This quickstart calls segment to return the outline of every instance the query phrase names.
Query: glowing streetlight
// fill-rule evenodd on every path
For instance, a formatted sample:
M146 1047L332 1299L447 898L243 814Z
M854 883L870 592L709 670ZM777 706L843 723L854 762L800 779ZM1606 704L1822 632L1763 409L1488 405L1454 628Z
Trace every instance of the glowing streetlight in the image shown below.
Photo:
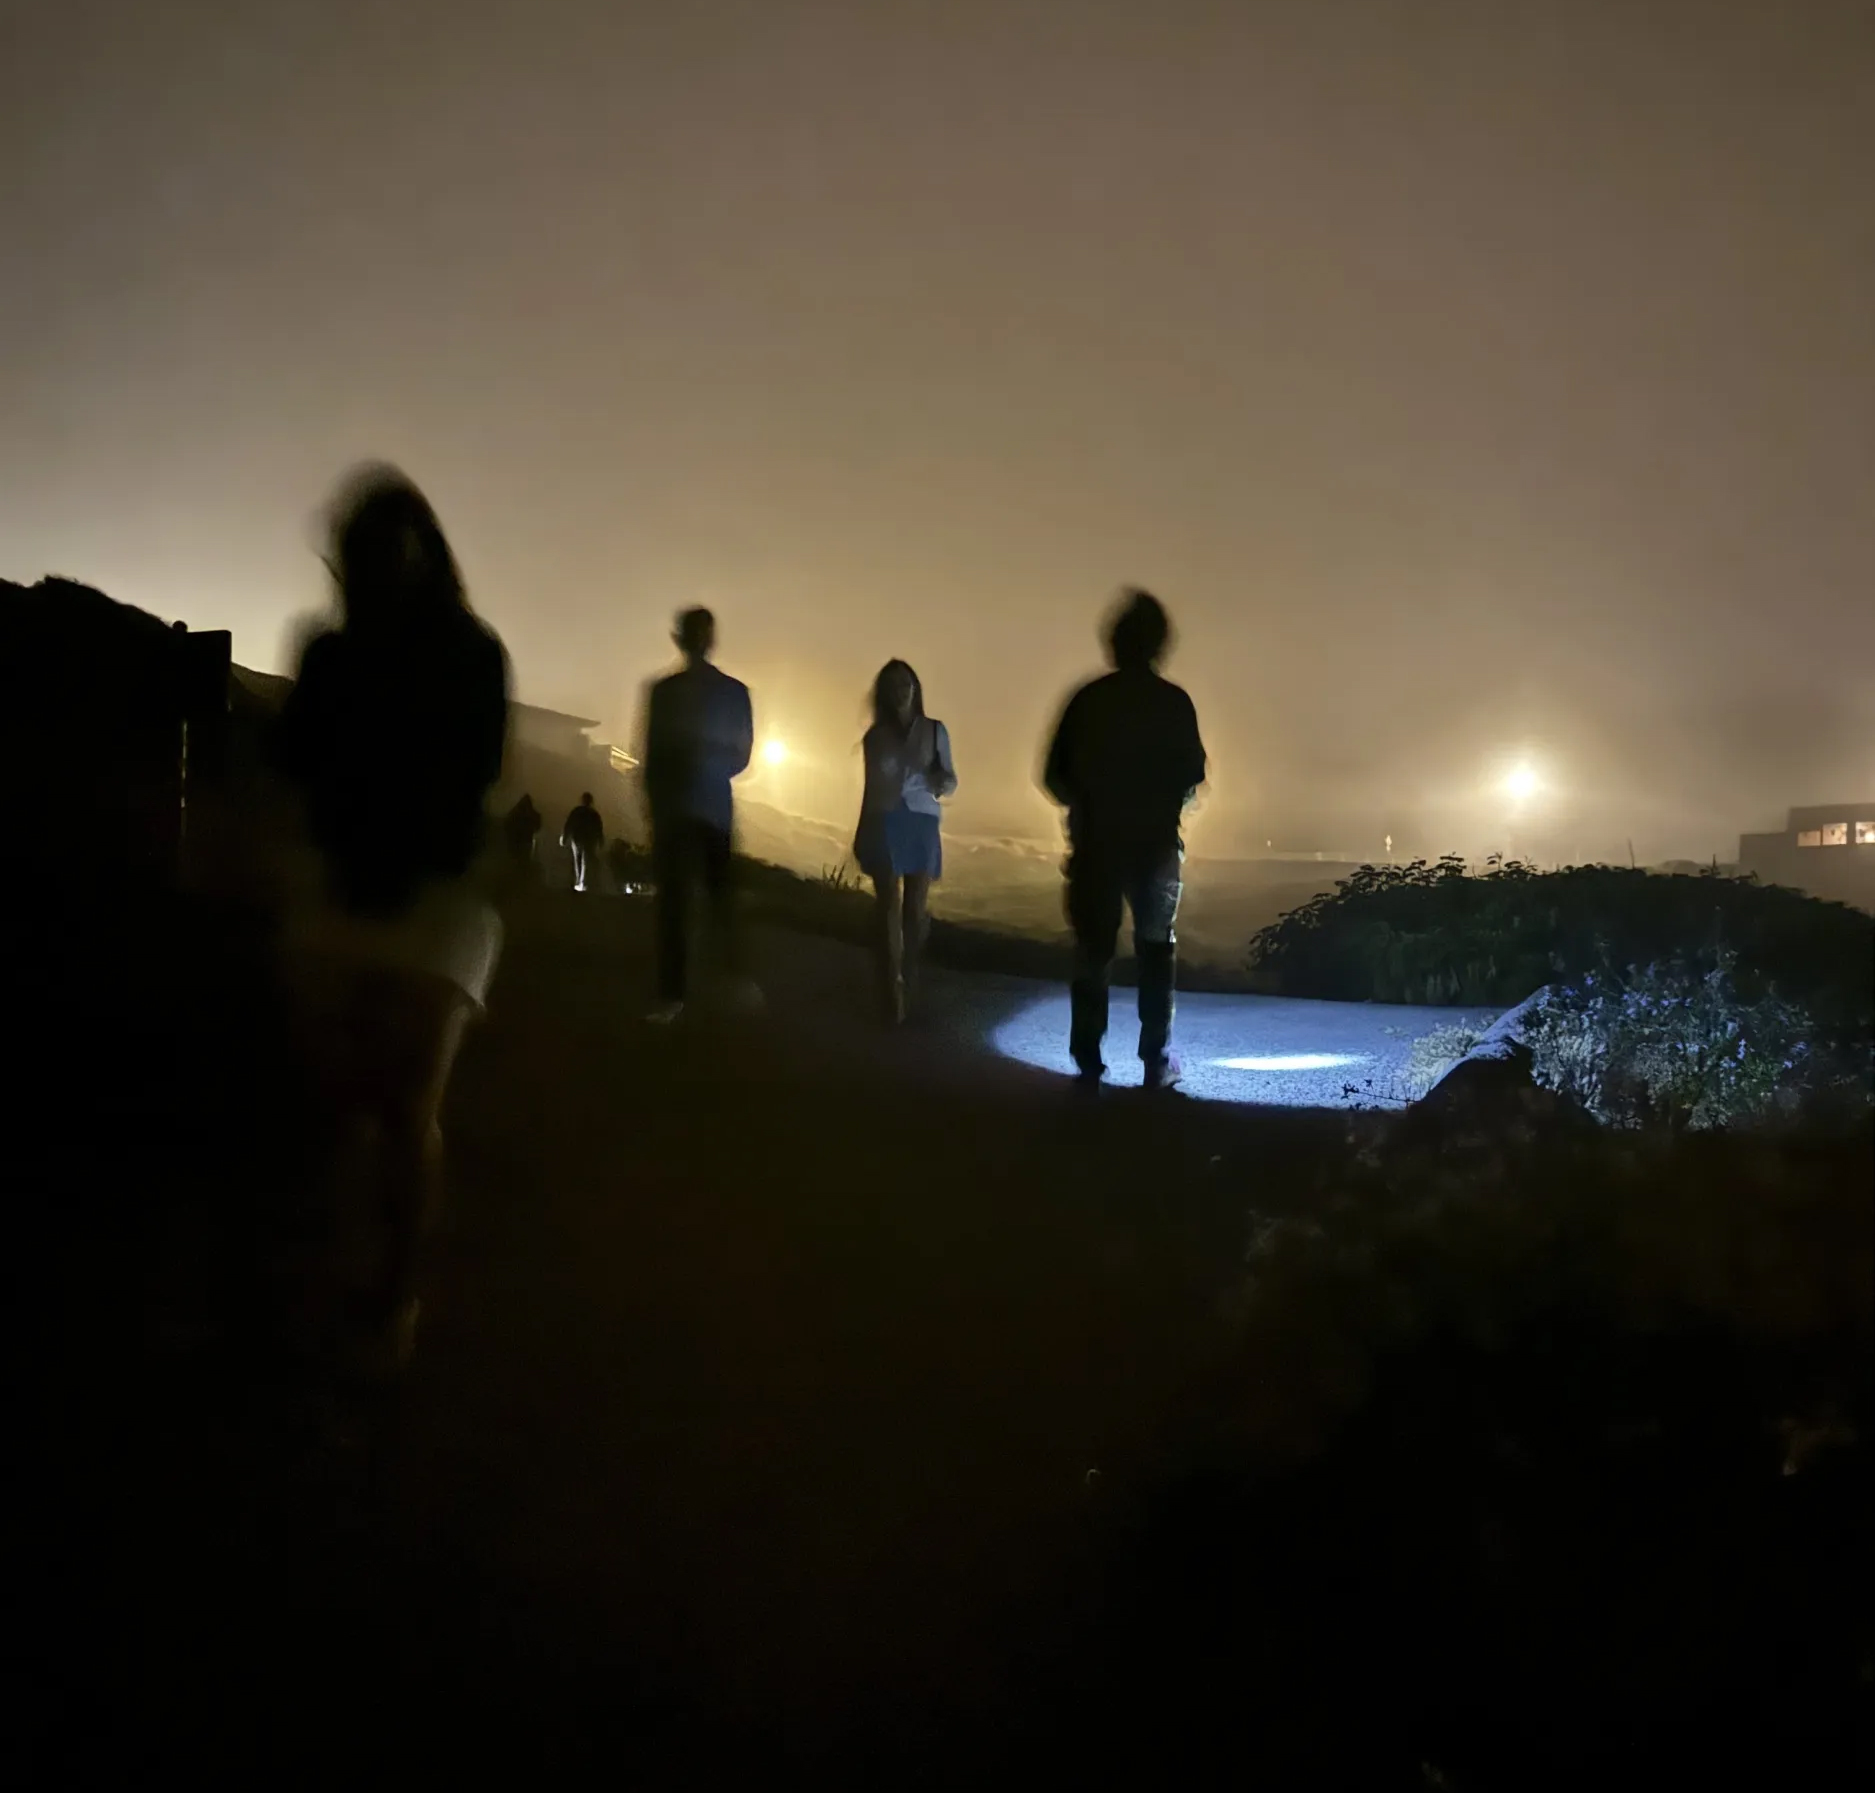
M790 757L789 750L785 743L778 739L768 739L761 748L761 759L766 766L777 767L785 763Z
M1513 802L1523 803L1535 796L1542 788L1540 779L1535 769L1526 763L1514 767L1505 775L1502 787L1505 793Z

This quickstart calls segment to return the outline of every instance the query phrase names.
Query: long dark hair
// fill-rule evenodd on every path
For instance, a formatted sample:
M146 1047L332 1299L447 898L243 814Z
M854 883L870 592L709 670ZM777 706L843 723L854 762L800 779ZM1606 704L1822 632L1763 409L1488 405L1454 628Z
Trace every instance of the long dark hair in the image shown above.
M897 658L887 661L876 676L872 690L872 726L895 734L900 732L900 725L887 700L886 691L887 684L894 674L901 672L909 679L911 687L911 725L925 717L921 680L909 663Z
M453 879L468 871L480 846L485 795L500 775L506 729L508 670L499 640L469 610L456 564L432 508L406 476L389 467L371 465L348 477L329 511L326 563L336 580L344 624L309 641L280 722L283 768L304 792L311 831L344 904L363 913L396 913L428 879Z
M409 478L396 468L382 463L365 465L347 476L330 510L330 546L325 559L336 580L346 629L372 631L424 626L468 609L459 569L431 505Z

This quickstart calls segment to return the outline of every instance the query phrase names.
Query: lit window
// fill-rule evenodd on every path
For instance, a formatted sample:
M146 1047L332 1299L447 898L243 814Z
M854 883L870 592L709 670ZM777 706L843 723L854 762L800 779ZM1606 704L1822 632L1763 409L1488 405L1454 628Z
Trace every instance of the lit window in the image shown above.
M1848 844L1848 826L1847 821L1824 825L1820 831L1822 846L1843 845Z
M1819 847L1822 843L1822 834L1820 830L1800 831L1797 836L1797 844L1800 848L1809 847Z
M1855 825L1855 844L1870 845L1875 844L1875 821L1858 821Z

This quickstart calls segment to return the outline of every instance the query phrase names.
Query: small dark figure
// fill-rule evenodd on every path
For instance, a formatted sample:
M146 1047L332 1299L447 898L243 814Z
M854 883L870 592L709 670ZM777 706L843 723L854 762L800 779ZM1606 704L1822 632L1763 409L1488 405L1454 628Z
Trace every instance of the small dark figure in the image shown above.
M402 474L373 467L354 478L335 506L330 564L337 583L342 623L309 643L282 717L283 767L300 789L323 876L290 920L286 943L300 998L303 1036L335 1134L361 1154L354 1175L333 1177L334 1207L359 1193L367 1197L381 1241L354 1339L371 1365L398 1367L414 1343L419 1241L441 1205L441 1106L464 1029L482 1010L501 947L501 923L470 877L482 838L485 798L501 772L509 677L502 644L470 611L452 554L428 503Z
M568 815L560 838L562 847L571 852L575 893L586 893L589 888L589 879L599 861L604 841L604 826L599 812L594 806L592 792L583 792L579 803Z
M531 880L536 874L537 840L544 820L529 794L524 793L503 819L503 829L506 845L515 869L526 880Z
M886 1015L896 1024L904 1022L916 988L918 964L929 926L928 904L930 884L942 875L940 799L954 792L957 783L947 728L925 714L921 682L906 661L892 660L878 673L873 692L873 721L864 738L865 784L853 851L857 865L874 883L877 901L879 967Z
M752 705L747 687L712 665L716 622L708 609L694 608L679 615L673 637L685 660L682 669L654 683L649 694L642 762L656 876L659 1000L648 1018L666 1024L680 1016L689 990L691 909L699 889L711 909L715 946L725 962L739 971L739 943L735 932L731 884L733 807L732 780L748 767L753 749ZM759 998L744 978L740 987L748 1002Z
M1072 993L1071 1054L1084 1081L1095 1085L1104 1074L1101 1048L1108 1022L1108 981L1124 907L1131 910L1139 978L1139 1052L1149 1089L1173 1085L1181 1072L1170 1048L1175 979L1175 921L1182 888L1182 813L1205 776L1206 760L1193 705L1184 690L1160 677L1156 668L1169 643L1170 627L1164 608L1149 593L1130 590L1110 625L1108 640L1114 671L1081 687L1065 707L1047 756L1043 783L1066 810L1071 853L1067 874L1067 912L1077 945Z

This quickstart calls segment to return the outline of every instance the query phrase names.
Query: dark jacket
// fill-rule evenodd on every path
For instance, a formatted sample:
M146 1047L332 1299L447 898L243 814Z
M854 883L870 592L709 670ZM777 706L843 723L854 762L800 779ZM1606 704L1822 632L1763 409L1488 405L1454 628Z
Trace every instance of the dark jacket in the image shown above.
M604 826L599 811L594 807L582 803L574 807L569 813L562 831L562 839L565 844L591 850L602 844L604 839Z
M689 819L728 833L733 815L731 781L749 765L753 743L752 707L748 687L705 661L656 681L649 693L643 757L643 782L654 825Z
M322 634L309 644L281 720L281 754L285 770L304 794L312 837L325 859L337 899L360 913L394 914L407 905L426 881L458 878L470 868L483 840L485 796L501 774L509 698L507 658L499 640L466 609L453 609L421 626L365 633L347 629Z
M1182 812L1206 774L1206 759L1193 704L1185 691L1146 668L1124 668L1090 682L1074 694L1061 717L1047 756L1043 781L1050 795L1068 810L1070 838L1077 850L1122 853L1158 853L1178 847Z

